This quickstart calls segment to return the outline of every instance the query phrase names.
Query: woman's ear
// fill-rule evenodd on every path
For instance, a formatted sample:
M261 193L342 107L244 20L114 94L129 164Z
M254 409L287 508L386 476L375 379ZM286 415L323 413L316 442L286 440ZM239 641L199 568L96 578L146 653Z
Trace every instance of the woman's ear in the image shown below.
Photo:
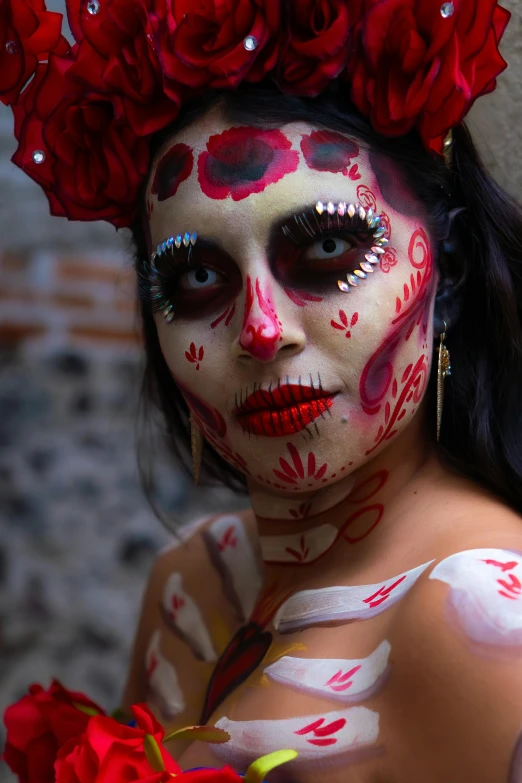
M435 298L434 315L434 335L438 336L444 332L444 321L446 324L446 331L449 332L459 319L461 312L464 287L468 272L468 259L459 240L459 233L457 227L458 217L466 208L458 208L450 211L448 215L449 219L447 235L440 245L439 264L439 281Z

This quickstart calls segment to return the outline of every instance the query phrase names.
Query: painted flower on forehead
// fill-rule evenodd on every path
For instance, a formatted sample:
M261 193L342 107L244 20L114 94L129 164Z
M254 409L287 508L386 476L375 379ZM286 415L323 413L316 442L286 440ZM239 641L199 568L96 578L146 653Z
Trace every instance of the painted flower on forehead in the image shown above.
M157 49L166 81L181 85L188 97L193 97L193 90L206 87L219 88L234 88L243 80L259 81L274 67L277 57L277 35L280 25L280 3L257 0L227 0L221 3L210 0L200 0L197 4L192 0L149 0L149 11L155 45Z
M354 22L350 5L346 0L290 0L286 5L286 25L284 30L277 72L277 81L282 90L287 93L313 97L324 91L332 79L336 78L346 65L349 49L350 29Z
M14 3L3 0L0 4L0 101L7 105L16 103L21 91L27 82L35 73L38 63L47 59L49 52L53 51L59 54L66 54L70 48L68 42L61 34L62 18L61 14L47 11L43 0L18 0Z
M137 211L139 189L148 169L149 154L147 141L136 136L126 122L120 101L107 95L83 90L69 77L69 70L74 63L73 57L61 58L51 55L47 69L40 65L33 80L14 109L15 119L15 131L19 144L12 160L41 185L48 197L52 214L80 220L108 219L117 227L129 225Z
M269 185L279 181L287 174L296 171L299 161L298 152L291 149L291 141L279 130L262 130L254 128L236 127L210 137L207 144L207 151L200 154L198 161L198 172L199 182L203 192L211 198L224 199L231 196L234 201L243 199L254 193L260 193Z
M449 129L459 123L478 97L492 91L496 85L496 77L508 66L497 49L511 14L497 4L497 0L456 0L442 4L440 0L389 0L382 2L359 0L364 13L355 28L350 60L346 75L352 86L352 98L357 107L370 119L375 129L385 135L402 135L417 127L425 144L441 154L443 149L443 138Z
M122 109L129 124L137 135L148 135L164 127L176 117L180 104L179 92L172 88L167 96L163 90L160 63L152 44L151 28L144 0L102 0L94 14L87 10L87 0L68 0L68 17L74 35L79 44L75 63L71 70L70 77L82 83L87 89L120 97Z

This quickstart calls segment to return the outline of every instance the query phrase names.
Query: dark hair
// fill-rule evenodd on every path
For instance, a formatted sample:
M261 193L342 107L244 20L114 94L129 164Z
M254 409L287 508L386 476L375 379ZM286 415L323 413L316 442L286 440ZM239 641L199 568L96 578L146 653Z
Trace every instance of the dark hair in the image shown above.
M334 90L314 99L284 96L272 85L245 85L232 92L208 93L204 98L184 109L174 124L152 137L153 156L170 136L204 115L211 108L218 105L227 121L274 129L290 122L305 122L314 127L345 133L367 148L390 156L399 166L426 210L428 227L434 247L440 248L437 260L442 278L448 276L453 282L453 298L458 295L458 317L448 316L443 293L435 307L435 335L443 331L442 319L449 323L446 341L451 357L452 375L445 383L444 407L438 452L444 464L493 491L522 514L522 209L487 173L465 124L455 127L451 171L440 157L426 151L416 131L394 140L378 134L344 95ZM153 401L164 415L168 445L186 466L190 440L187 406L170 373L161 351L150 305L142 301L141 309L146 352L146 364L143 386L143 411ZM233 468L207 442L203 458L206 476L237 490L245 490L245 477ZM141 217L133 227L137 265L142 264L148 253ZM436 411L436 362L434 361L427 391L429 408ZM463 208L452 222L451 239L448 243L452 209ZM435 442L434 425L427 429Z

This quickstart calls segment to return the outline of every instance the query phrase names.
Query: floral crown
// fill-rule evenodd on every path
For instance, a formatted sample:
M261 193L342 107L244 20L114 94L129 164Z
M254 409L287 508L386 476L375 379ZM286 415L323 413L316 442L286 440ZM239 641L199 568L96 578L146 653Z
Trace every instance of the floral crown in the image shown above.
M498 48L511 14L492 0L354 0L66 0L67 17L76 43L71 45L61 33L62 15L48 11L43 0L0 0L0 101L12 107L18 148L11 159L43 188L49 200L51 214L75 220L106 220L118 227L131 226L137 214L139 195L150 165L150 135L172 123L184 103L211 88L234 89L243 81L254 83L270 77L284 94L315 97L337 79L361 113L385 136L400 136L416 128L426 148L442 156L447 133L465 117L476 98L495 89L497 77L507 66Z

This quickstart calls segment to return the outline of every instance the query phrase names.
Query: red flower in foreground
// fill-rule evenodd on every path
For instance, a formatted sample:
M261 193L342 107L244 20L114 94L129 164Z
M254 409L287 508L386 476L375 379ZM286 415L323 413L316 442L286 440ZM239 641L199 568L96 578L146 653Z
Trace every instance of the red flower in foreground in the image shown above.
M3 756L4 760L22 783L54 783L54 765L59 749L72 738L78 737L85 729L92 715L104 714L101 708L81 693L66 690L58 681L54 680L47 692L39 685L32 685L29 689L29 694L7 708L4 718L7 731L7 739Z
M442 154L444 133L460 122L477 98L495 89L496 77L508 66L497 49L511 14L497 4L497 0L479 0L473 3L462 0L441 4L441 0L388 0L384 2L361 0L366 11L355 28L353 45L347 75L352 84L352 99L363 114L370 117L373 127L385 135L402 135L417 126L425 145Z
M83 735L79 738L71 740L59 752L55 767L56 773L56 783L110 783L147 780L147 783L157 783L171 780L171 773L178 774L181 770L162 745L164 730L144 703L131 707L137 726L133 727L121 724L111 718L101 716L91 718Z

